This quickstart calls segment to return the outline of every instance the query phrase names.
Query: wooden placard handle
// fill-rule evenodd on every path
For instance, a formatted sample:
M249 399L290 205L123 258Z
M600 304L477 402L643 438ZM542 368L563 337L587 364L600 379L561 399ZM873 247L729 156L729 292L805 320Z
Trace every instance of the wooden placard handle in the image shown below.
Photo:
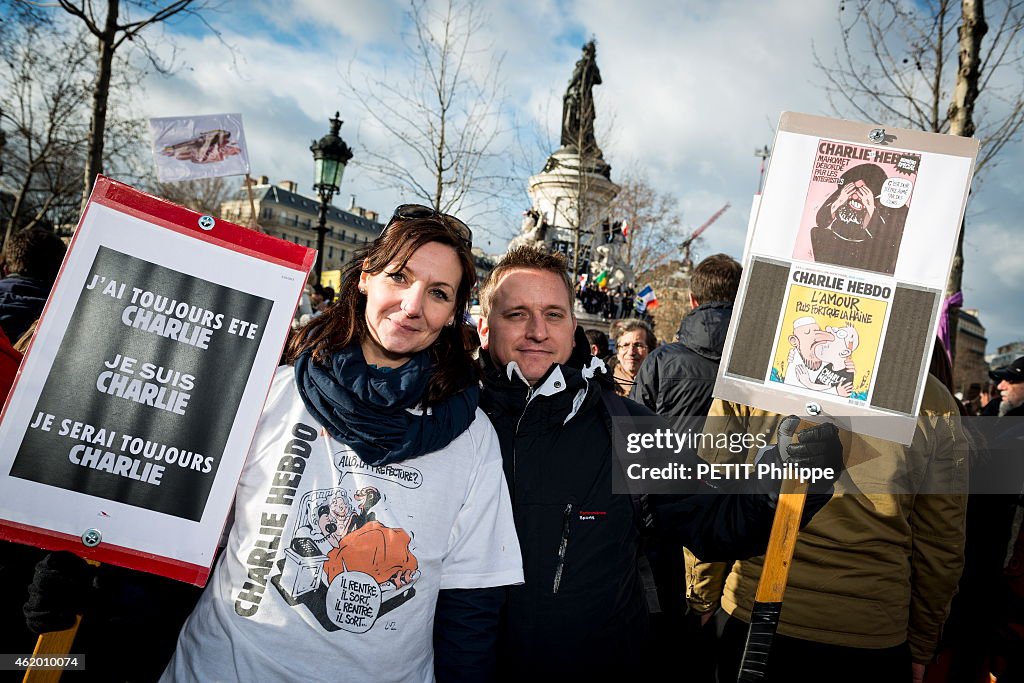
M768 657L781 614L782 602L799 530L807 491L807 483L785 480L782 485L763 567L751 614L751 622L737 680L741 683L763 681L766 675Z
M65 630L44 633L39 636L32 657L61 656L69 654L81 621L81 615L77 615L74 625ZM23 678L23 683L57 683L60 679L63 671L59 669L42 669L30 667L26 671Z
M78 615L74 624L66 630L43 633L39 636L32 657L60 656L69 654L77 633L82 617ZM57 683L60 679L63 671L59 669L40 669L31 667L26 670L23 679L23 683ZM99 563L92 560L86 560L89 564L98 567Z

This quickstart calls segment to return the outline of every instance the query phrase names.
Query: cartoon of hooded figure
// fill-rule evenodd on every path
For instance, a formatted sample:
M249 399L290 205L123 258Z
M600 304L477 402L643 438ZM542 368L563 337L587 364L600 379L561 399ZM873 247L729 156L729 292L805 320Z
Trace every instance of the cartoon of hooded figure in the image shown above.
M894 210L884 206L879 202L887 176L886 172L876 164L866 163L849 168L839 179L837 189L823 203L816 216L816 226L809 231L815 262L852 267L888 274L894 273L908 208L904 206Z

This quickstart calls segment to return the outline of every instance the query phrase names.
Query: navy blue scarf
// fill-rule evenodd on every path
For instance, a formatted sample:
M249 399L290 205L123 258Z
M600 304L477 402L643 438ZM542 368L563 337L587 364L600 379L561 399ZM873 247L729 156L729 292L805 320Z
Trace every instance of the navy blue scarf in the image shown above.
M326 369L312 362L310 351L303 354L295 361L295 374L300 395L306 407L334 438L350 446L365 463L374 466L398 462L438 450L446 446L469 427L474 418L480 395L479 386L473 385L419 414L407 410L420 406L433 370L428 351L420 352L399 368L384 371L368 366L357 343L333 354Z

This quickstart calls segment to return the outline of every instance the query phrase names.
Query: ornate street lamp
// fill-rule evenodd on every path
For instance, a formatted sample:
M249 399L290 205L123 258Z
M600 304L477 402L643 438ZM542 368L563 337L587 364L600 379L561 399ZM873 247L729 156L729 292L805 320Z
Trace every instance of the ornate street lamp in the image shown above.
M317 254L314 270L318 284L321 280L325 237L328 230L326 223L327 213L332 197L338 190L346 164L351 160L353 153L346 143L338 135L343 122L338 118L340 112L336 112L335 117L330 120L330 132L319 140L312 143L310 149L313 153L315 165L314 188L318 193L320 199L319 218L317 229Z

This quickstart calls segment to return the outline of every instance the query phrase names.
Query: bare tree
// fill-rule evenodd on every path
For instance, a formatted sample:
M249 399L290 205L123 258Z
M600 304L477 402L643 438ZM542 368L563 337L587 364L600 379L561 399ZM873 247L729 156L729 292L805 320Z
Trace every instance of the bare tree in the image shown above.
M482 32L484 21L477 0L443 0L437 9L423 0L410 1L411 32L404 36L405 51L412 70L397 82L386 77L355 82L350 73L345 88L360 103L360 115L369 116L394 144L365 146L355 160L387 186L419 198L441 212L480 211L495 194L505 192L510 185L509 173L500 171L501 156L493 147L502 130L501 113L504 101L500 57L492 57L487 69L473 68L472 59L487 52L475 44L475 37Z
M978 137L981 147L975 171L978 177L995 164L1004 147L1020 138L1024 115L1024 0L1001 0L991 3L993 22L986 22L983 0L931 0L919 3L905 3L898 0L843 0L840 5L841 44L828 63L815 54L816 67L824 74L830 104L838 114L851 113L865 120L934 132ZM947 294L959 291L962 280L964 230L962 226L957 251L947 283Z
M208 3L198 0L175 0L166 4L151 0L57 0L56 4L19 0L23 3L40 7L58 7L79 22L95 39L95 75L91 90L91 113L81 201L84 208L97 174L104 170L104 148L107 130L108 107L112 80L114 76L115 55L128 41L145 53L152 67L162 74L170 71L170 65L164 63L150 50L142 34L147 28L181 15L195 16L202 20L202 10L208 9Z
M931 0L921 3L906 3L895 0L844 0L840 6L841 44L828 62L815 53L815 65L825 77L829 104L839 114L853 114L866 121L892 124L925 131L959 134L951 128L954 120L966 114L964 103L956 106L954 95L961 77L964 89L970 79L975 82L977 106L976 134L982 146L976 169L980 172L991 164L1006 145L1018 139L1024 120L1024 92L1021 68L1024 63L1024 3L1020 0L1000 0L994 22L987 26L989 38L983 47L980 40L986 29L980 0L963 0L963 10L955 0ZM977 41L973 76L956 68L964 39ZM971 29L958 28L967 21Z
M636 168L629 170L620 182L621 189L610 207L611 216L626 223L626 246L624 258L634 271L638 282L645 282L652 270L680 256L679 248L685 237L680 226L678 199L670 193L655 190L644 172Z
M221 204L231 198L238 191L236 177L215 177L174 182L156 182L153 188L154 193L174 203L185 206L200 213L216 216L220 215Z
M0 66L0 120L8 133L2 184L12 194L5 230L5 241L14 230L38 226L53 208L79 189L82 156L79 144L84 138L81 113L88 98L87 90L80 85L83 72L87 73L89 54L72 40L55 41L57 45L66 44L71 50L54 50L54 43L47 40L56 37L44 25L32 23L8 38L3 62Z
M951 134L970 137L975 134L974 112L979 93L982 66L981 62L982 40L988 30L984 15L984 0L962 0L961 10L962 22L959 31L959 68L949 112ZM962 224L950 273L947 280L946 290L947 296L962 290L964 256L963 252L965 225ZM955 361L959 320L959 307L950 307L949 312L949 328L952 332L949 341L951 358ZM1018 98L1018 120L1016 124L1018 129L1024 116L1024 98ZM1021 18L1017 19L1017 26L1021 27Z
M597 143L591 144L594 138L592 126L588 136L584 128L580 127L567 136L565 131L563 121L562 146L577 152L575 168L567 168L566 171L575 172L575 181L574 196L570 198L569 205L562 207L561 213L573 236L573 242L570 261L574 280L579 278L584 261L588 261L594 256L592 252L595 229L606 216L597 215L600 208L599 203L593 201L594 170L589 163ZM593 120L595 113L594 99L590 98L582 103L582 116Z
M43 225L57 227L74 223L78 217L82 175L86 160L92 55L82 31L69 31L31 14L19 13L5 24L0 65L0 122L8 133L0 182L10 195L4 229L5 240L13 230ZM111 117L110 135L117 143L107 157L108 163L121 170L127 169L142 143L142 122L115 115ZM141 72L123 64L111 85L112 97L119 98L141 79Z

